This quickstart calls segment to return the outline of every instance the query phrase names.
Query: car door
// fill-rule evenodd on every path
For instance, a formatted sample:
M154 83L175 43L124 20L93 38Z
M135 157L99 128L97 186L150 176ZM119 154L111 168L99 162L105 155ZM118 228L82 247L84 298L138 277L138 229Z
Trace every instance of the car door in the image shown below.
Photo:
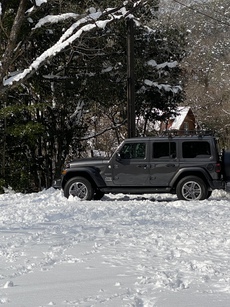
M117 155L115 162L113 166L113 182L115 185L130 186L145 186L149 185L149 165L147 157L147 141L131 141L124 144Z
M177 144L174 140L169 140L163 139L165 140L154 141L150 143L150 185L155 186L161 187L165 187L169 186L169 183L179 168L178 151Z

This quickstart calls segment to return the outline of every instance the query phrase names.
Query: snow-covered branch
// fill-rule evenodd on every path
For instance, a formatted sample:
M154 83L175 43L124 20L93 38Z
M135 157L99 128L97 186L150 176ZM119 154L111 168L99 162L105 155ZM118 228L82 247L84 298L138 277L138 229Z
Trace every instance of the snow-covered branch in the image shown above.
M80 18L70 26L63 34L57 42L46 50L31 63L29 67L18 73L12 73L10 77L5 77L3 81L3 87L13 86L17 84L22 82L27 79L32 75L51 58L61 52L75 41L81 37L84 33L92 31L96 29L103 29L110 23L116 20L123 18L132 18L131 12L137 9L137 7L141 5L145 5L147 1L140 0L138 1L125 1L121 7L117 8L110 8L103 11L104 12L99 11L91 13L83 17L76 14L65 14L57 16L52 16L50 15L43 18L38 22L34 28L34 30L43 26L49 23L56 23L62 21L67 18ZM41 0L40 1L36 0L38 6L47 1Z
M182 91L182 87L178 85L179 86L173 86L169 84L160 84L157 82L153 82L150 80L146 79L145 81L144 79L144 84L148 87L154 87L160 89L158 90L162 90L162 89L167 92L171 91L172 92L176 94L181 91ZM144 86L138 91L140 92L144 92L146 91L146 87Z
M227 111L223 109L222 110L225 114L230 115L230 112Z

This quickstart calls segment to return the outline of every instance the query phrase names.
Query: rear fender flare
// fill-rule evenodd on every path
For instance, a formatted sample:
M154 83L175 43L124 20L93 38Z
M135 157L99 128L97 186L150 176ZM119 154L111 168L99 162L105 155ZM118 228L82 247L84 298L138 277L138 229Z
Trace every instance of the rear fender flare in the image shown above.
M206 182L209 187L210 185L211 179L209 174L202 168L197 167L197 168L192 167L194 168L190 169L192 168L184 168L179 170L175 175L170 182L169 186L175 188L180 179L186 176L190 176L193 175L201 178L202 179Z

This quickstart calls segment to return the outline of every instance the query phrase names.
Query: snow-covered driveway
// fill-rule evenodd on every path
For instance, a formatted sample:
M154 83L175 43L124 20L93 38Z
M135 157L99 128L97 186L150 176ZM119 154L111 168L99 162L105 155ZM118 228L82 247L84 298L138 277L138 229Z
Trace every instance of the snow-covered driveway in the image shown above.
M100 201L81 201L71 198L66 200L61 191L50 189L39 193L25 195L17 193L0 195L0 304L11 307L68 306L98 306L119 307L123 306L148 307L152 306L165 307L228 307L230 300L230 195L223 192L215 192L209 200L194 202L179 201L170 195L148 195L140 196L110 195L105 197Z

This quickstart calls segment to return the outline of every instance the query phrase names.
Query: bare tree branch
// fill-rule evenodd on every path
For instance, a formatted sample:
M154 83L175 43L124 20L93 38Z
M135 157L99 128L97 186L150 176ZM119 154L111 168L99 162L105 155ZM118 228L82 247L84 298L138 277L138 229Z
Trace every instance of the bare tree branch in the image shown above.
M83 141L91 139L103 134L108 131L112 130L116 130L117 129L125 124L126 120L122 122L122 123L114 125L110 127L108 127L95 134L83 137L80 140L82 141L85 140Z

